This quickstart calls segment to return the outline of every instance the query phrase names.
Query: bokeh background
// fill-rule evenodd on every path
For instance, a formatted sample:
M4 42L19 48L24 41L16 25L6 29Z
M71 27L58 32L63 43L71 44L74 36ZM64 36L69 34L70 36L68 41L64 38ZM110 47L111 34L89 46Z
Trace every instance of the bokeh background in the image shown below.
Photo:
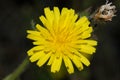
M76 10L76 13L79 12L83 11L92 6L91 11L93 11L106 2L105 0L0 0L0 80L1 80L7 75L14 71L19 65L26 57L27 56L26 51L32 47L33 46L30 40L26 39L26 29L30 29L34 26L30 25L34 22L35 23L40 23L39 19L38 17L43 14L43 9L46 7L50 7L57 6L60 8L65 7L72 8ZM98 43L97 50L95 54L93 56L91 60L91 64L89 68L85 67L85 69L84 70L80 72L75 69L75 73L71 75L69 75L66 70L65 72L64 65L61 69L60 73L54 74L50 73L49 69L46 65L40 68L33 63L30 63L29 67L21 74L18 80L120 80L120 45L120 17L120 0L111 0L116 7L117 11L116 15L111 22L107 22L100 24L97 25L95 31L94 31L96 38L97 36Z

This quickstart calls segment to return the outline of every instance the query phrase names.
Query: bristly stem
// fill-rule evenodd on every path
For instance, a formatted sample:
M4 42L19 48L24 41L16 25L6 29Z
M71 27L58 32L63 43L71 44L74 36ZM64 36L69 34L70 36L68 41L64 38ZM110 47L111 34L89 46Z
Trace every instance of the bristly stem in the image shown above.
M16 80L18 77L19 79L19 77L25 70L28 66L29 62L28 58L25 58L22 63L18 66L19 67L15 69L14 72L10 73L9 75L2 79L3 80Z

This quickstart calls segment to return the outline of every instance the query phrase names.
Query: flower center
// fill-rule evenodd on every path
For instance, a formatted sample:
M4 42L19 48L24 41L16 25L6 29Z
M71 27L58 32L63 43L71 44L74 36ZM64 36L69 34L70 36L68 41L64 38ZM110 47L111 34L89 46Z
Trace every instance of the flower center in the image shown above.
M57 36L56 41L55 39L55 44L61 46L65 44L66 43L66 39L65 41L64 36Z
M60 34L61 35L57 35L55 38L53 43L55 48L58 50L58 49L62 50L61 49L65 48L65 47L69 41L68 42L67 37L64 33L64 35Z

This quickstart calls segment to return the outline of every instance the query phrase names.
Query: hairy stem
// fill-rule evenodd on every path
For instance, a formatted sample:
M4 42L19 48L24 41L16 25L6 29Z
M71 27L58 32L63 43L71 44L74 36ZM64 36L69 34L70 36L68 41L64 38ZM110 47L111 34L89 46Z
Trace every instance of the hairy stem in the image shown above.
M1 80L17 80L15 79L19 78L20 75L24 72L27 67L29 63L29 62L28 58L25 58L21 64L15 69L16 70Z

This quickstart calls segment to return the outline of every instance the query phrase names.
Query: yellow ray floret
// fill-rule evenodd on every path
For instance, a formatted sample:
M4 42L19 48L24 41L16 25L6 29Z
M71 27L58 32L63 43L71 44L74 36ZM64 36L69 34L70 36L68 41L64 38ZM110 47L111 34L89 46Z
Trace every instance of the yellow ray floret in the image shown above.
M27 34L27 38L33 40L33 45L35 45L36 46L27 51L30 61L33 62L37 61L37 65L40 67L46 63L47 62L48 62L47 65L51 66L51 72L59 72L62 63L63 61L65 65L69 74L74 73L74 68L73 64L79 69L77 70L81 70L84 68L83 64L87 66L91 65L90 64L90 62L83 53L84 54L91 54L95 53L96 50L94 46L98 45L97 44L97 41L90 39L89 39L93 30L91 26L89 26L90 22L87 18L87 17L84 16L78 19L78 16L73 9L63 8L60 13L60 11L58 7L54 7L53 10L50 10L50 8L45 8L44 10L45 16L43 16L43 15L39 17L40 20L43 24L43 26L36 24L36 30L27 30L28 36Z

